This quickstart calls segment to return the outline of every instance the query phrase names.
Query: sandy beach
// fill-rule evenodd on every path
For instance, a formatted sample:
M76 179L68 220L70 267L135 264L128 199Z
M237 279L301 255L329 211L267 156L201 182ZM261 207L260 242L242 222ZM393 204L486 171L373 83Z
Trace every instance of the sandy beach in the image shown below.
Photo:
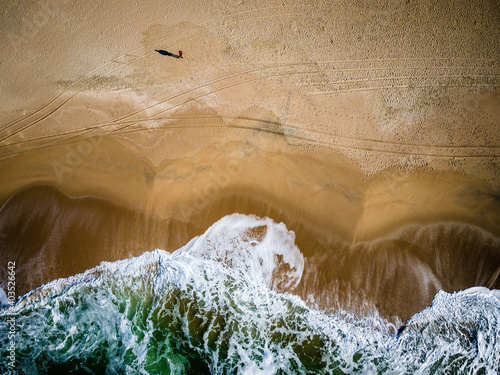
M238 213L268 217L295 232L297 245L306 259L305 273L295 293L324 310L342 308L361 313L376 308L387 318L404 320L430 304L438 289L452 292L479 285L500 289L500 81L499 4L494 1L457 2L407 1L286 1L134 2L114 0L92 5L64 0L24 2L5 0L0 7L0 94L0 283L6 284L5 263L17 262L17 291L20 295L52 280L85 271L103 261L125 259L157 248L174 251L227 214ZM183 58L157 53L157 49L176 55L182 49Z

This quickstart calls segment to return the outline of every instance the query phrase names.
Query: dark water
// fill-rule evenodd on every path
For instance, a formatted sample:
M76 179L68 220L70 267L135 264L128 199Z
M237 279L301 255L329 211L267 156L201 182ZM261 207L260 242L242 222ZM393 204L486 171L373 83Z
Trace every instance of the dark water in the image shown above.
M431 307L416 314L400 329L374 313L358 317L341 310L326 313L292 292L300 286L306 264L304 255L295 244L295 235L282 224L248 215L231 215L212 225L207 232L171 254L161 250L147 252L136 258L102 264L81 274L49 283L25 295L13 307L5 306L1 313L1 348L0 371L5 374L9 369L10 321L15 320L15 368L19 373L172 374L413 374L497 374L500 370L500 299L499 292L481 288L453 293L437 292Z

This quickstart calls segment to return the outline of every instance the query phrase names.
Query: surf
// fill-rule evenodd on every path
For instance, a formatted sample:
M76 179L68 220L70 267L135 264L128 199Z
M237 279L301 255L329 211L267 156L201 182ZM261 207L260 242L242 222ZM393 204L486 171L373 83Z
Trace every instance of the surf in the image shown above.
M2 340L0 366L2 373L8 371L8 319L16 318L16 369L28 374L78 372L86 373L261 374L445 373L494 374L500 370L500 293L481 287L451 294L441 291L437 293L431 306L416 314L400 329L375 313L368 316L359 316L343 311L324 311L294 293L304 275L304 256L295 243L295 234L282 223L249 215L234 214L223 218L214 224L203 234L172 253L157 249L134 258L103 263L81 274L48 283L24 295L12 306L2 306L0 329Z

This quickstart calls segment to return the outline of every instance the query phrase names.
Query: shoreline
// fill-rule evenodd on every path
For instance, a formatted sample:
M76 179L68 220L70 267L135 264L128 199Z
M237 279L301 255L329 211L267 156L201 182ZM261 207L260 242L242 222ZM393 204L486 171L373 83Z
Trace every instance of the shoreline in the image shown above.
M412 207L422 185L421 176L415 190L406 188L405 192L414 194L403 211L399 195L383 204L379 202L363 212L364 201L359 199L357 210L352 200L348 205L352 219L357 217L358 225L350 228L350 233L340 224L347 219L342 210L336 210L328 215L318 211L319 206L326 210L325 201L338 207L344 196L338 191L329 194L335 199L321 198L316 204L307 206L304 192L290 190L280 198L275 194L279 186L267 185L268 190L246 189L236 183L236 177L228 173L233 182L226 183L222 176L215 196L202 198L195 192L203 191L185 183L172 190L172 184L157 184L144 195L145 201L127 206L89 195L70 198L50 187L33 187L11 198L0 210L0 231L9 235L2 241L2 259L13 259L19 264L19 290L26 292L55 278L72 276L95 266L101 262L129 258L157 248L174 251L203 232L216 221L227 214L238 213L269 217L277 222L282 222L296 234L296 244L315 270L313 279L306 277L297 292L305 301L313 290L317 295L317 304L325 309L334 307L360 309L367 304L379 308L384 316L408 317L428 305L437 290L455 291L478 285L500 287L497 266L500 262L500 240L498 235L486 229L488 220L495 220L493 206L490 213L470 211L460 217L452 214L461 211L446 206L446 202L455 203L453 195L444 199L440 196L442 216L437 213L435 201L429 202L434 215L426 214L420 222L412 218ZM194 180L212 187L217 186L209 169L198 175ZM475 218L483 216L482 227L465 221L464 217ZM359 307L349 299L360 292L364 299ZM404 220L394 220L394 207L396 203ZM430 208L418 203L418 210L413 212L416 216ZM245 178L252 178L252 172L243 169ZM358 234L363 225L365 229L364 238ZM270 179L278 172L274 170L269 173ZM332 289L333 295L320 291ZM267 186L261 175L260 184ZM382 269L386 274L376 276Z
M173 250L204 231L223 215L237 212L267 216L286 223L323 278L316 288L338 282L341 288L369 294L390 315L392 306L403 315L429 301L429 296L439 285L449 289L498 282L500 223L500 56L498 26L500 8L491 2L457 1L452 8L432 1L383 3L375 1L338 2L299 0L273 0L244 4L228 1L195 2L185 1L169 4L156 0L145 3L111 0L97 8L64 0L24 2L4 0L0 17L1 82L0 125L0 230L0 257L19 260L27 289L56 275L66 277L94 266L96 262L137 255L138 249L168 246ZM467 251L475 253L474 243L484 252L468 270ZM157 53L184 51L182 60ZM328 279L328 270L336 269L336 280ZM463 264L452 261L457 252ZM422 249L415 236L431 250Z
M307 148L288 144L279 136L272 134L255 139L228 137L216 145L198 146L174 156L155 167L142 151L129 141L118 138L102 137L93 143L88 140L26 154L6 162L0 167L0 171L6 182L0 188L0 207L11 196L31 186L53 186L71 197L92 197L101 198L121 207L164 219L173 218L182 221L189 221L189 217L199 215L208 205L217 206L216 202L226 196L244 195L270 206L289 207L289 212L297 211L316 227L328 232L335 228L337 235L347 241L356 242L375 239L393 231L407 223L428 224L436 222L456 221L479 227L500 238L500 193L484 182L472 177L454 172L423 169L409 170L394 167L367 178L360 168L337 152L318 148ZM250 206L244 210L252 214Z

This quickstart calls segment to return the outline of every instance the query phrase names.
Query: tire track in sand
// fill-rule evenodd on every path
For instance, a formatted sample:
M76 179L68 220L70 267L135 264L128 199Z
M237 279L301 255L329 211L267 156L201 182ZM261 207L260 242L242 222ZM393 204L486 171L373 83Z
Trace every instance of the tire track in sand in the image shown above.
M84 90L104 79L110 74L116 71L153 55L157 52L151 52L141 56L135 56L134 54L141 51L145 51L162 42L178 35L186 35L184 31L168 37L158 40L138 49L125 53L113 59L88 73L83 77L72 84L33 112L23 116L4 125L0 131L6 130L18 123L38 114L53 103L60 98L73 87L77 86L81 83L100 70L114 63L121 64L118 66L108 71L102 76L91 81L71 95L55 108L32 122L8 134L0 139L1 142L25 130L49 117L61 108L72 99ZM192 29L195 30L200 27L207 27L210 23L221 22L224 24L208 28L211 30L236 24L239 22L245 22L265 18L273 17L277 15L268 15L250 18L242 20L227 25L222 21L226 18L258 11L273 9L282 9L285 7L267 7L238 12L223 16L215 20L192 26ZM198 33L176 41L171 44L163 48L168 48L186 41L203 35L203 33ZM303 16L307 13L302 12L300 13L279 14L279 16L288 15L298 15ZM119 59L132 57L132 60L123 62ZM303 7L311 7L305 5L303 6L285 6L294 8Z

